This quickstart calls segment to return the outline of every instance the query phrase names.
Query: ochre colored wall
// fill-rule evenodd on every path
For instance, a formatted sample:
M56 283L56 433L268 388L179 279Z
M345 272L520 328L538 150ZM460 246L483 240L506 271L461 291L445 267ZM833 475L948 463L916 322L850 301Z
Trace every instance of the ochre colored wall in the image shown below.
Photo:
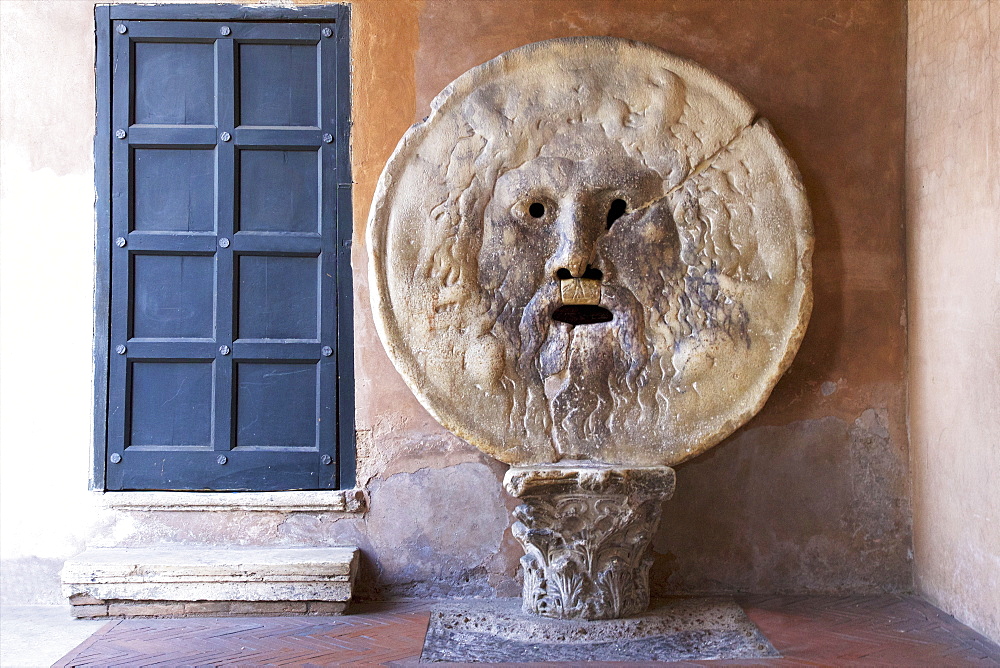
M679 467L677 496L665 506L665 522L655 542L654 591L901 591L910 587L910 524L904 403L905 345L902 181L905 55L905 6L897 0L858 2L843 0L686 0L647 2L600 0L358 0L352 4L354 245L359 473L372 501L364 517L315 512L148 512L108 510L86 490L90 444L93 232L93 3L2 0L2 137L3 325L2 552L6 598L10 582L29 582L18 602L58 601L57 566L86 544L134 545L158 542L275 545L357 544L365 551L362 595L516 595L519 549L509 532L511 502L499 486L505 468L442 429L417 403L388 360L374 332L368 302L364 226L380 169L407 127L427 114L430 99L460 73L511 48L550 37L607 34L649 42L701 63L742 91L772 123L802 172L816 222L815 309L800 354L758 418L710 453ZM22 473L45 464L44 482Z
M815 309L801 351L761 414L724 444L678 469L678 494L666 506L653 577L655 591L697 590L814 591L905 589L910 586L910 526L904 398L905 348L902 179L905 75L905 6L900 2L802 2L794 0L573 1L429 0L423 3L359 2L355 2L355 203L356 241L361 241L375 177L407 125L427 115L431 99L456 76L506 50L539 40L572 35L610 35L648 42L700 63L740 89L773 125L802 172L816 222ZM373 444L363 472L374 475L372 505L379 503L380 485L396 473L483 460L476 451L441 429L416 402L390 364L376 338L368 311L366 286L357 281L359 425ZM503 578L513 574L518 549L507 532L504 542ZM365 275L365 256L360 243L355 246L356 277ZM377 26L379 44L371 45L368 25Z
M909 406L913 483L915 574L918 591L962 621L1000 642L1000 335L1000 91L1000 2L994 0L917 1L909 3L907 162L909 350Z

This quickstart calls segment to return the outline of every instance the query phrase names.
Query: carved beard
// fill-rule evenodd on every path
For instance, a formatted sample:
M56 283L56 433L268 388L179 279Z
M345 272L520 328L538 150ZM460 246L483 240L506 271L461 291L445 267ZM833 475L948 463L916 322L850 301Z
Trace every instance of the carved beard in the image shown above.
M646 367L649 360L643 310L633 293L623 286L603 284L601 305L612 312L613 320L609 322L575 325L554 320L552 315L562 303L557 285L549 283L540 289L525 308L520 323L520 350L519 367L538 384L529 395L529 411L533 404L544 403L555 447L561 459L601 459L600 447L611 438L614 431L635 411L642 411L639 393L646 380Z

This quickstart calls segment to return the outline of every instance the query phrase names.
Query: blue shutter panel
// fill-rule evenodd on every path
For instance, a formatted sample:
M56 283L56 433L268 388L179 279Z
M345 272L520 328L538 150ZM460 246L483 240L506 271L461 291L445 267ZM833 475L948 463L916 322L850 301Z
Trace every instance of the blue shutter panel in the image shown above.
M338 412L351 404L338 401L338 370L352 357L337 347L346 323L338 319L338 275L344 290L346 256L338 231L338 149L347 129L338 117L338 43L335 23L118 20L112 21L111 270L106 489L243 490L324 489L338 487ZM339 423L354 424L346 414Z

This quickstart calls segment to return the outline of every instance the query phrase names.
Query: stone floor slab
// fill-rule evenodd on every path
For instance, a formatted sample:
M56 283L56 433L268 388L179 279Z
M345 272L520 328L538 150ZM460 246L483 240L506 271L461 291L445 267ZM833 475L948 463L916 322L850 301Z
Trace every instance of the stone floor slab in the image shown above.
M656 601L645 614L617 620L587 621L549 619L522 613L519 598L496 601L467 601L439 604L433 608L420 662L474 662L478 663L576 661L666 661L773 658L780 656L765 636L730 597L682 598Z
M0 606L0 665L4 668L32 668L49 666L106 624L108 620L94 621L74 619L70 612L70 606L41 605L37 606Z

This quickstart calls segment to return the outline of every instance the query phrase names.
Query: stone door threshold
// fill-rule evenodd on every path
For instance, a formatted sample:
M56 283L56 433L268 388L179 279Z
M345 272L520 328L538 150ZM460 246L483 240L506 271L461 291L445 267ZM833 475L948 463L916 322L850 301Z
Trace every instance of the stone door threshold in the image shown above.
M367 508L366 497L361 489L319 491L311 490L274 492L170 492L156 491L98 492L101 504L108 508L122 510L153 511L223 511L298 512L364 513Z
M162 545L142 548L92 548L67 561L62 571L63 592L68 598L75 617L280 615L285 614L340 614L351 600L358 567L359 551L356 546L279 548Z

